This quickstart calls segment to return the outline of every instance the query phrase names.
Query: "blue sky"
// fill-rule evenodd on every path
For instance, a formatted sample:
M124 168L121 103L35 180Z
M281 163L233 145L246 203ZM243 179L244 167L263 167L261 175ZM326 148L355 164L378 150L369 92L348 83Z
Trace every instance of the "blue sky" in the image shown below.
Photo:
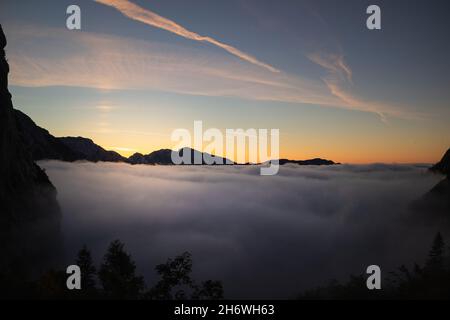
M446 1L286 1L256 1L252 0L206 1L166 0L120 1L127 4L137 5L146 13L155 14L190 31L238 50L238 54L232 54L214 43L193 40L125 15L111 4L92 1L77 1L82 13L82 31L69 31L65 29L66 9L73 1L3 1L0 5L0 19L8 38L7 54L11 65L10 81L15 105L56 135L89 136L106 148L112 148L126 154L136 151L146 153L162 147L170 147L170 132L176 128L191 128L194 120L203 120L206 126L221 128L279 128L281 133L281 151L283 156L294 158L325 157L344 162L435 162L450 144L450 103L449 22L446 18L450 8ZM382 31L370 31L365 27L366 7L375 3L382 8Z

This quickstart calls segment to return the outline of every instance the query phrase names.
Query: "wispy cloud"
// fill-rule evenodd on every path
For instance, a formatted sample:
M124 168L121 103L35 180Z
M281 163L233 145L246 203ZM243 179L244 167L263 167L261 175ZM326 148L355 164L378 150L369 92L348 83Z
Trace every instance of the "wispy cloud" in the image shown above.
M8 48L8 56L11 67L11 84L28 87L63 86L81 87L114 90L152 90L202 96L231 97L253 100L306 104L374 113L380 115L382 120L387 116L402 118L418 118L404 108L377 102L363 100L352 93L353 76L352 71L341 55L312 54L308 58L327 70L327 75L322 79L309 78L302 75L294 75L283 72L274 73L268 70L221 53L206 52L199 48L189 48L178 45L146 41L88 32L72 32L64 29L24 27L10 29L9 35L17 41L10 41ZM100 105L103 111L108 111L108 105Z
M279 72L279 70L270 65L260 61L254 57L234 47L207 36L203 36L189 30L171 20L161 16L147 9L141 7L127 0L95 0L96 2L113 7L129 18L173 33L185 38L196 41L207 42L221 48L243 60L264 68L272 72Z
M309 59L327 70L328 74L323 79L324 83L326 84L332 94L345 104L346 108L374 113L379 115L383 122L387 122L387 116L392 116L398 118L409 119L413 118L416 119L426 116L422 114L407 112L399 106L373 101L368 101L358 97L350 92L353 85L353 73L351 69L345 61L343 55L339 54L335 54L313 53L308 56Z
M235 97L253 100L314 104L333 107L338 106L345 108L342 101L332 95L322 81L293 76L283 72L275 73L269 71L219 53L215 54L207 53L200 49L187 48L176 45L165 44L85 32L79 33L60 29L21 27L11 31L11 36L21 41L11 42L8 53L11 66L11 84L32 87L55 86L67 86L110 89L133 90L154 90L194 95ZM102 106L103 110L110 105Z
M352 71L345 61L343 55L333 54L322 54L317 53L309 55L310 60L327 69L335 75L348 80L350 82L352 82Z

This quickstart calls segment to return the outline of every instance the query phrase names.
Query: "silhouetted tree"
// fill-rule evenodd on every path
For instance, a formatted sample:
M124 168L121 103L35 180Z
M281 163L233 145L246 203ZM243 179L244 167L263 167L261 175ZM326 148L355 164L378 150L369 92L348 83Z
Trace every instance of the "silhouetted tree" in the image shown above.
M99 278L106 298L115 299L140 299L144 286L144 282L143 277L135 275L136 266L130 255L124 251L124 245L118 240L111 243L99 271Z
M192 258L190 253L186 252L174 259L168 259L166 263L156 266L156 270L161 278L155 286L148 291L146 297L150 299L161 300L181 300L185 299L206 300L214 300L223 299L223 287L220 281L207 280L199 286L191 279L192 265Z
M143 277L136 275L136 266L130 255L124 249L124 244L117 240L110 244L97 273L91 254L87 247L83 246L79 252L75 263L80 267L81 275L81 290L68 290L66 283L68 275L65 270L51 270L46 272L37 280L28 280L19 264L11 265L8 273L0 273L0 289L5 290L0 292L0 298L51 299L140 299L174 300L188 299L203 300L214 300L223 299L223 287L220 281L208 280L198 285L191 279L192 265L192 258L190 253L186 252L172 259L168 259L166 263L158 265L155 268L161 279L148 291L144 293L145 285ZM99 279L99 286L96 285Z
M85 247L85 244L79 252L77 257L76 264L80 267L81 273L81 288L80 295L84 298L94 298L97 294L96 280L97 272L92 259L90 251Z
M449 297L450 291L450 270L446 269L445 264L445 244L441 233L437 233L434 239L424 267L417 265L416 263L412 272L405 266L400 267L398 272L392 272L393 279L390 279L391 283L390 292L390 298L401 299L441 299Z
M195 290L192 296L192 299L197 300L220 300L224 298L223 286L221 282L217 281L208 280L204 282L203 282L201 286L201 287L195 289Z
M174 259L168 259L166 263L164 264L157 265L155 269L162 279L148 292L148 296L150 299L163 300L171 300L175 299L180 300L187 298L185 289L194 290L195 288L194 284L190 277L190 274L192 270L192 262L191 253L186 252ZM174 291L177 286L178 290Z
M438 232L434 240L425 265L424 271L429 274L438 275L444 272L445 247L445 243L442 236L440 232Z
M366 284L366 276L362 275L354 276L356 275L351 275L349 280L346 283L342 284L335 279L329 281L328 285L311 290L309 290L298 296L299 299L306 300L346 300L350 299L353 300L357 299L362 300L376 299L380 298L380 292L377 290L368 290Z
M445 254L445 244L442 236L439 232L435 237L426 261L424 267L415 264L412 272L404 264L396 271L390 273L390 277L385 279L387 283L382 290L368 291L365 285L366 276L356 277L351 277L350 281L344 284L335 281L324 287L310 290L299 296L302 299L375 299L379 298L390 299L450 299L450 269L446 263L447 258Z

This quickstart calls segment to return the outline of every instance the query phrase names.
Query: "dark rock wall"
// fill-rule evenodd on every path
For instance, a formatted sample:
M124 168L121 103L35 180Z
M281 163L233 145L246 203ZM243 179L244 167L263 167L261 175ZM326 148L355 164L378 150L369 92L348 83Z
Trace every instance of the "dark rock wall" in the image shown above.
M60 242L60 211L56 196L56 190L43 170L35 164L30 153L25 144L15 118L12 104L11 95L8 89L8 80L9 66L5 56L6 37L0 24L0 256L0 273L7 273L9 269L14 268L18 265L29 267L28 273L38 273L41 268L60 259L59 246Z

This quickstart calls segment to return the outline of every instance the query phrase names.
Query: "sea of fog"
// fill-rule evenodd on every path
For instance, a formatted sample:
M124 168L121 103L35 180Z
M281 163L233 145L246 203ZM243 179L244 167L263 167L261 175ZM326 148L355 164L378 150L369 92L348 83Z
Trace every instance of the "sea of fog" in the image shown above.
M62 228L68 263L73 262L76 254L83 244L87 244L98 264L112 239L120 239L136 262L140 274L144 275L148 283L154 283L157 278L154 266L188 250L193 256L193 276L198 281L210 279L223 281L226 298L290 298L306 289L327 283L331 278L346 279L351 274L362 274L368 265L377 264L386 274L402 264L421 263L426 256L437 227L414 223L410 218L408 207L412 201L420 197L436 184L441 177L429 173L424 166L383 165L308 167L293 165L283 166L277 176L259 176L259 167L241 166L192 167L188 166L133 166L125 164L43 161L38 163L43 167L58 190L58 199L63 210Z

